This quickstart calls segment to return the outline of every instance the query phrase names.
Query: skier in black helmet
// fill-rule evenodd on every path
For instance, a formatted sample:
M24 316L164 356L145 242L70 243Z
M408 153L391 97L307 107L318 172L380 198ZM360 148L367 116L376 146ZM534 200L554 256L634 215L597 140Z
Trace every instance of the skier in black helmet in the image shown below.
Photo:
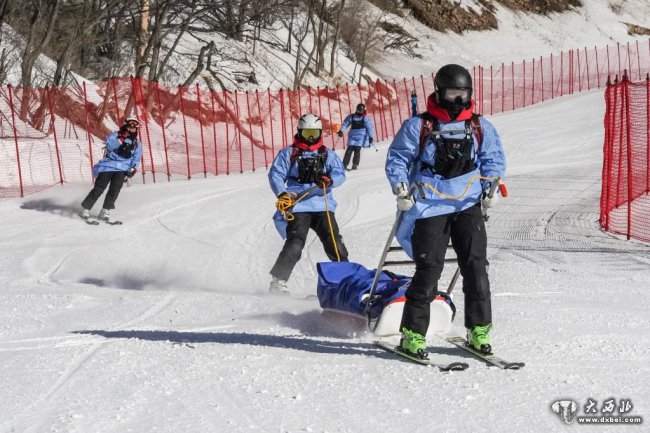
M494 182L503 177L506 169L505 157L500 137L493 125L484 118L473 113L472 77L464 67L452 63L441 68L435 76L435 92L428 97L427 111L405 121L388 150L385 170L393 191L397 196L397 207L404 213L396 234L397 239L416 264L416 270L407 293L400 329L402 333L401 349L424 359L427 355L425 338L430 320L430 304L438 293L438 281L442 272L448 243L450 239L458 259L458 264L462 276L467 340L473 348L484 353L492 352L489 332L492 328L491 298L486 256L487 240L482 210L493 206L499 197L496 193L491 197L486 193ZM409 185L415 183L422 186L421 193L409 195ZM444 134L445 130L464 131L464 133ZM425 131L442 131L442 134L430 134Z
M344 155L343 164L347 171L353 152L354 156L352 163L352 170L356 170L360 162L360 152L362 147L367 148L372 145L374 138L374 127L371 117L367 116L365 104L359 103L356 108L355 113L346 116L337 136L342 137L346 129L350 127L348 135L348 147Z

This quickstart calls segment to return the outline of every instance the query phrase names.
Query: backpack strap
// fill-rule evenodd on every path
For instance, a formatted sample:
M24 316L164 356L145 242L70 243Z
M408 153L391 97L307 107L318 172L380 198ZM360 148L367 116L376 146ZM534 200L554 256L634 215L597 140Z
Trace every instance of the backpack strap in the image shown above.
M293 146L293 148L290 157L290 167L292 167L295 163L299 157L303 150L298 148L297 146ZM327 146L323 145L318 148L318 154L323 157L324 161L325 160L327 159L328 151Z
M439 123L438 119L434 117L427 112L425 112L417 116L422 118L422 122L420 131L418 159L424 148L431 131L439 130ZM478 145L477 150L477 154L480 153L483 140L483 132L480 120L481 114L473 113L471 118L466 123L471 129L477 140Z
M473 133L476 137L478 145L477 150L477 156L480 152L482 147L483 139L483 132L480 120L481 114L473 113L470 121L470 125Z

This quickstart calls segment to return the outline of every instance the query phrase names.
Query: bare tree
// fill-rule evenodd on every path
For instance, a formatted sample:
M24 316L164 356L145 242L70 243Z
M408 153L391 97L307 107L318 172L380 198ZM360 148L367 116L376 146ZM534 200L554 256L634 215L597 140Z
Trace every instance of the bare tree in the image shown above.
M329 73L330 77L333 77L335 73L336 59L336 54L338 46L340 32L341 18L341 14L345 7L345 0L341 0L337 10L336 18L334 24L335 28L333 37L331 54L330 61L330 71Z

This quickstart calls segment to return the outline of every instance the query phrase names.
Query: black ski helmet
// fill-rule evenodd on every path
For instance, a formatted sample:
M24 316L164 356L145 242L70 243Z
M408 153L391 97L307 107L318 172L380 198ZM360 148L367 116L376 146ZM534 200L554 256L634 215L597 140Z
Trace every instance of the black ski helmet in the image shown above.
M366 111L366 107L365 104L361 103L359 103L356 107L356 113L358 114L362 114Z
M464 109L470 108L471 104L472 90L472 78L468 70L461 66L456 64L449 64L444 66L436 73L434 82L436 94L436 103L441 107L446 109L452 118L456 118L460 112Z

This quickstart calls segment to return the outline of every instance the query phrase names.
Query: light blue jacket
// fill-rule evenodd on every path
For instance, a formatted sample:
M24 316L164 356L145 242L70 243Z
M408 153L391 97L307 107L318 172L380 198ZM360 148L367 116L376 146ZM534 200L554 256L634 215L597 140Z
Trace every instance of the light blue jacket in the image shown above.
M298 163L291 164L291 154L295 148L291 146L280 150L270 167L268 177L271 189L276 196L283 192L290 192L297 193L297 199L309 190L314 188L309 194L290 209L290 213L303 212L322 212L326 210L326 203L322 188L315 187L315 183L302 184L298 182ZM337 204L332 193L332 189L342 185L346 179L345 172L341 160L334 151L328 148L325 162L324 173L331 177L333 183L327 189L327 208L333 213L336 209ZM276 227L282 238L286 238L286 222L277 210L273 217ZM318 150L314 151L303 150L300 156L318 155Z
M109 134L105 142L106 156L96 163L93 168L93 176L96 177L99 173L104 172L126 171L133 167L138 168L140 164L142 156L142 146L138 138L133 139L129 137L118 137L118 132L114 131ZM134 141L134 148L130 158L124 158L116 153L117 149L124 143L129 144Z
M346 117L341 127L341 131L345 132L346 129L352 126L353 122L363 122L363 128L350 129L348 136L348 141L347 145L352 147L357 146L370 147L369 138L374 138L374 126L371 118L368 114L360 115L355 113L347 116Z
M419 145L422 118L418 116L405 120L388 150L385 171L393 191L399 183L413 184L418 183L424 185L414 193L415 203L412 209L405 213L396 234L397 240L411 258L412 256L411 241L415 220L462 211L479 203L484 185L490 182L473 177L480 176L494 178L503 178L506 170L505 156L500 138L494 126L483 117L479 117L483 135L480 153L476 154L478 145L475 134L473 151L476 161L474 170L466 174L449 179L443 177L428 170L422 171L422 162L434 166L436 147L431 138L426 142L421 155ZM440 130L465 130L465 120L446 123L440 122ZM425 184L447 196L462 196L457 199L446 198L426 187ZM452 137L444 134L443 137ZM459 138L458 134L453 138Z

